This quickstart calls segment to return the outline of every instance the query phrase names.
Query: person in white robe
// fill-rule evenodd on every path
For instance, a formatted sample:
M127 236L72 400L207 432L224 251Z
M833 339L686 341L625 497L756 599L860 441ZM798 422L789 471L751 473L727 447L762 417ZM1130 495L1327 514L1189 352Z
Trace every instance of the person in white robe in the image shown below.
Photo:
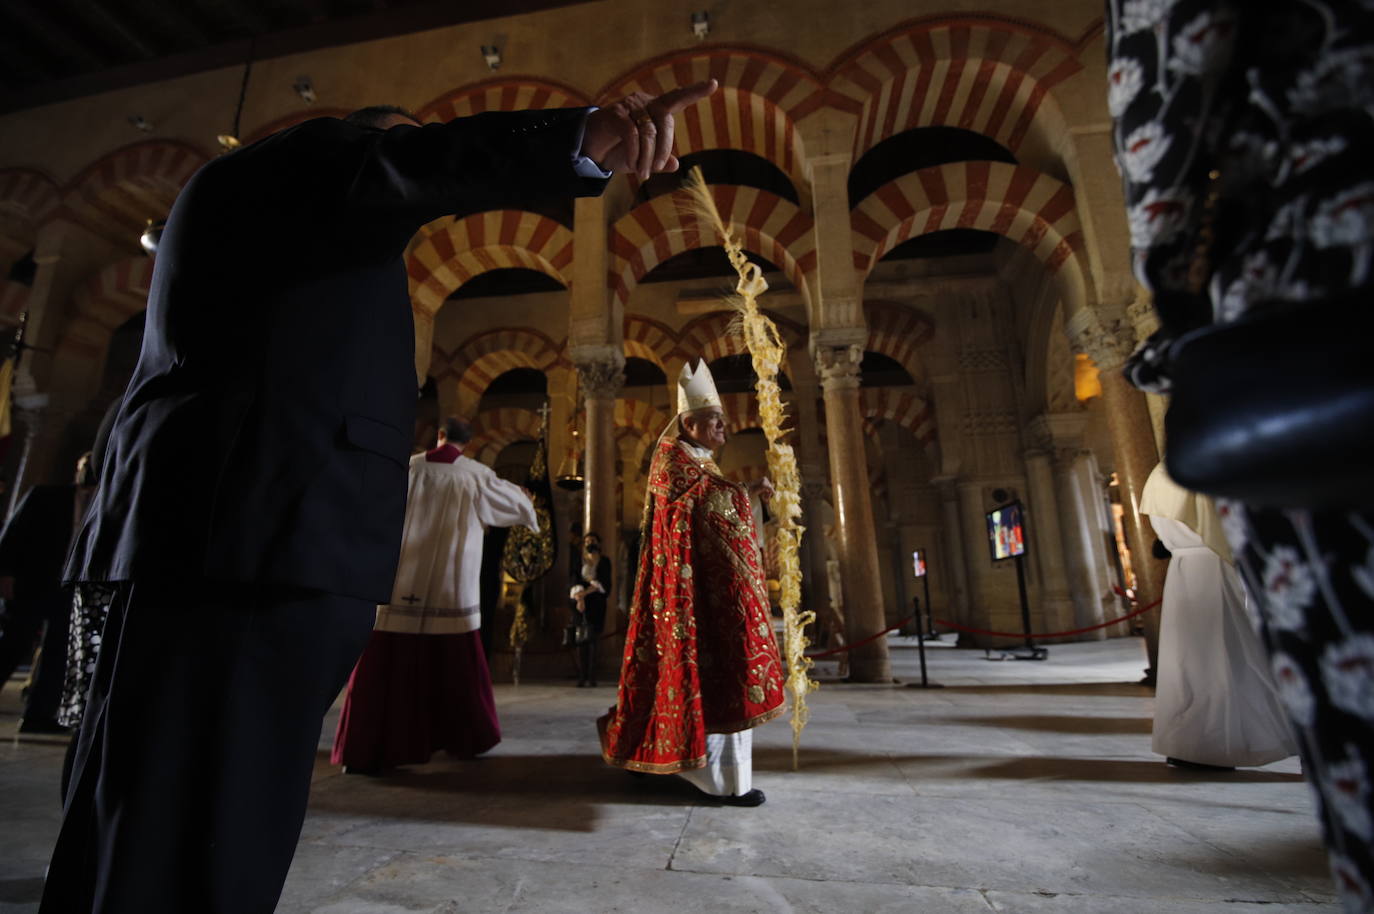
M1246 596L1211 498L1181 488L1159 464L1147 480L1139 508L1171 555L1164 585L1152 749L1176 767L1227 769L1264 765L1296 754L1296 744L1281 707L1262 645L1247 613Z
M440 749L468 759L489 750L501 740L486 658L480 640L480 574L485 529L521 525L537 531L539 525L530 495L521 487L498 477L492 469L461 454L473 431L467 423L450 417L442 423L436 448L411 458L408 497L400 560L390 602L378 608L375 630L349 682L331 759L350 773L374 774L399 765L425 763Z

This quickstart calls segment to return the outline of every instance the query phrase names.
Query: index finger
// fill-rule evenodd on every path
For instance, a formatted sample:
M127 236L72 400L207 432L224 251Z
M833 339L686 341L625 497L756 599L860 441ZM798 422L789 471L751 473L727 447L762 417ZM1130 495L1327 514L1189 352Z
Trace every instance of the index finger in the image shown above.
M706 81L665 93L653 101L667 114L672 114L711 95L718 87L717 81L713 78Z

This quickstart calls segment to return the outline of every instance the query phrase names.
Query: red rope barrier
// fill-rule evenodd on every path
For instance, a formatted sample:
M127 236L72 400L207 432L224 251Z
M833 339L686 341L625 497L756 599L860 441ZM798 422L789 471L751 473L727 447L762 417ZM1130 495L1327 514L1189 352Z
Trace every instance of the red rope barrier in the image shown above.
M1112 620L1092 626L1065 631L1048 633L1000 632L962 626L942 619L935 619L934 622L952 629L973 634L1021 639L1026 638L1039 639L1070 636L1090 632L1111 626L1143 614L1159 606L1162 601L1156 601L1147 606Z
M913 615L890 627L873 635L853 644L821 652L809 653L804 656L812 659L824 657L839 653L843 653L872 642L883 636L895 631L918 617Z

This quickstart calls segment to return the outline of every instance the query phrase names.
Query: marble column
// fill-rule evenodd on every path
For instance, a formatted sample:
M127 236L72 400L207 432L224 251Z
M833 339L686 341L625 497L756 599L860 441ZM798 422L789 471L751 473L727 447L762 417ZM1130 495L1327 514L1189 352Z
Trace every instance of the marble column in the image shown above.
M618 455L615 440L615 401L624 384L623 359L605 358L597 361L578 363L577 368L585 409L585 476L583 531L596 531L601 538L603 554L613 558L617 555L620 511L616 465ZM613 581L612 591L608 596L608 606L615 607L617 603L615 592L624 582ZM620 621L613 612L608 615L607 631L618 630Z
M942 527L940 540L944 580L941 584L941 589L946 595L947 605L945 609L950 620L964 624L968 622L967 572L963 536L963 527L960 517L956 478L951 476L932 478L931 482L935 487L940 498Z
M1042 450L1032 450L1025 454L1029 501L1027 508L1027 522L1041 582L1042 623L1047 631L1060 631L1073 628L1074 612L1069 590L1065 558L1064 540L1052 472L1050 454Z
M854 644L883 630L886 625L864 442L859 393L859 367L864 353L861 345L816 348L816 361L823 388L842 575L844 582L849 643ZM892 678L886 639L879 638L850 652L850 680L865 682L890 682Z
M1152 556L1153 530L1138 508L1145 481L1159 460L1149 408L1143 394L1128 383L1120 370L1135 344L1135 333L1127 319L1090 314L1088 319L1078 318L1078 327L1070 327L1075 349L1087 354L1099 368L1104 410L1113 447L1126 541L1136 581L1137 604L1142 607L1158 601L1162 595L1166 564ZM1152 682L1158 659L1159 612L1157 608L1139 618L1145 633L1149 662L1146 678Z
M1079 453L1078 448L1062 447L1055 450L1052 465L1055 492L1058 502L1067 575L1074 608L1074 627L1089 627L1105 621L1103 598L1109 587L1099 578L1093 539L1100 536L1099 525L1082 497L1074 465ZM1107 637L1106 629L1099 629L1082 637L1087 640L1101 640Z
M992 567L985 522L986 511L982 484L970 481L961 481L957 486L960 519L963 532L967 591L967 613L965 622L976 627L998 630L1020 630L1019 605L1015 607L1015 629L1001 629L994 623L988 599ZM977 645L982 643L979 636L960 635L961 644L967 640Z

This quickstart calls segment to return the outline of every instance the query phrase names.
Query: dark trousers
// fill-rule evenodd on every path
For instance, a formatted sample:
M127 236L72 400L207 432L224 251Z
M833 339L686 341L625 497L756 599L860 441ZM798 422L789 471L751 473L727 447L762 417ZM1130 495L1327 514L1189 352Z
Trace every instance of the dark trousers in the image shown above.
M599 594L584 600L584 620L588 627L588 639L577 647L578 654L579 682L597 683L597 647L604 629L606 613L606 597Z
M23 718L26 723L55 724L65 681L70 625L70 594L64 590L45 601L46 622L40 648L33 670L32 682L23 712Z
M74 760L63 821L45 885L40 914L199 912L206 914L265 914L274 910L291 862L303 819L323 718L366 643L376 613L372 602L309 591L140 582L122 585L111 606Z
M63 611L63 591L56 591L38 596L28 596L8 601L0 621L0 687L7 683L17 667L33 659L40 629L47 622L50 629L56 624L61 627L61 636L65 639L67 625ZM61 658L49 667L56 670L57 687L59 698L63 673ZM45 636L42 643L45 651L54 640ZM65 658L65 640L58 650ZM51 710L55 715L56 704ZM37 669L33 678L37 681Z

